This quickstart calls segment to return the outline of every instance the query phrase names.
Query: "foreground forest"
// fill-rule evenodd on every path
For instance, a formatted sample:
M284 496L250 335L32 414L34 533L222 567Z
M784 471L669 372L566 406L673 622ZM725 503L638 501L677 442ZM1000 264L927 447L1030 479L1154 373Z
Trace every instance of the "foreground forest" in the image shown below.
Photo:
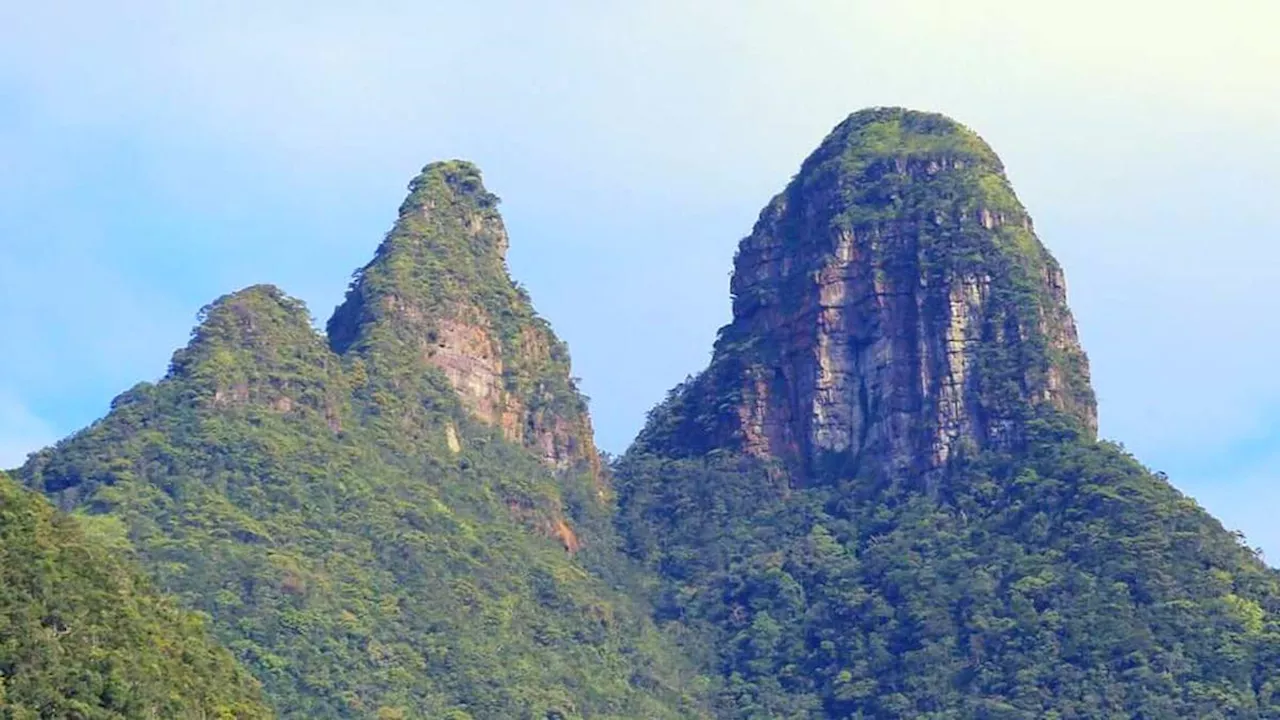
M119 522L107 516L74 518L57 512L41 498L24 490L0 473L0 708L7 719L82 718L89 720L154 717L177 718L265 718L273 716L263 702L258 683L236 665L230 653L215 644L200 618L155 593L148 581L121 556Z

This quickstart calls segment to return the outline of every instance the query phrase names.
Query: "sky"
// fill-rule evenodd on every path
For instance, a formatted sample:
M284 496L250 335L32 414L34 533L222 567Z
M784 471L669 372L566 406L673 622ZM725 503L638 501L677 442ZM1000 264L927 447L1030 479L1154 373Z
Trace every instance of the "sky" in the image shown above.
M728 278L735 245L824 135L849 113L866 106L897 105L946 113L977 130L999 153L1044 242L1062 263L1100 402L1101 429L1268 553L1280 556L1280 212L1280 6L1272 0L1173 3L1142 0L903 0L545 2L77 2L0 0L0 388L0 468L95 420L119 391L163 375L172 351L185 343L199 307L224 293L258 282L272 282L305 301L322 324L390 225L408 180L430 160L464 157L477 163L501 205L512 240L509 267L571 349L603 449L620 453L668 388L706 365L716 329L729 319Z

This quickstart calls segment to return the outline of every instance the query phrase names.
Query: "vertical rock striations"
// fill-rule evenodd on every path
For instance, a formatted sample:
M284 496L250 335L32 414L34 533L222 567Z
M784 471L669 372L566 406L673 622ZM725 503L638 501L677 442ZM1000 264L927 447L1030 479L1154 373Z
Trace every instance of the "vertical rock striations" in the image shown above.
M599 461L585 404L570 377L568 349L533 310L528 295L509 278L505 258L509 238L497 209L498 198L484 188L478 168L464 161L449 161L430 164L411 183L394 227L379 248L373 261L357 273L345 300L328 322L328 334L333 351L362 359L373 372L399 372L409 368L434 367L442 371L473 418L498 428L508 440L527 446L553 468L583 467L598 476Z
M727 445L807 471L830 459L880 458L892 470L923 470L941 467L963 451L1017 445L1026 421L1048 406L1074 417L1091 434L1097 427L1087 362L1066 302L1062 270L1035 236L1030 218L1015 196L994 152L972 131L941 115L882 108L856 112L833 130L783 192L770 202L737 252L732 282L733 322L721 330L711 367L658 410L640 442L695 453Z

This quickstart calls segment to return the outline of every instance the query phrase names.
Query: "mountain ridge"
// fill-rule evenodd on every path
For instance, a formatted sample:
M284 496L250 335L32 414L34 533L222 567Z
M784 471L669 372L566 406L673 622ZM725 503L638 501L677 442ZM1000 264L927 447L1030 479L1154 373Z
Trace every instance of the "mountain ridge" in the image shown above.
M160 382L140 384L117 398L105 419L29 459L18 475L67 509L121 523L141 563L160 588L211 617L213 631L257 678L281 717L613 718L703 717L693 672L652 624L642 598L625 593L634 571L616 551L607 479L590 438L585 403L570 381L568 353L505 272L505 229L473 165L456 162L429 164L413 183L395 225L322 334L313 327L305 306L271 285L257 285L220 297L201 311L197 327Z

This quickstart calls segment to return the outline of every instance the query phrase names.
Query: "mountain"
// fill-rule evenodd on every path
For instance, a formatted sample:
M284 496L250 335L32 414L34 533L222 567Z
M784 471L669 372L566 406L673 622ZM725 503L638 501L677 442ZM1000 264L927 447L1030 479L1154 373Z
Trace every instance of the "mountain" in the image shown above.
M212 629L258 679L281 718L701 718L698 677L650 620L651 609L627 590L640 580L620 552L612 522L613 496L592 440L586 406L569 374L569 354L505 271L507 233L475 166L457 161L431 164L413 181L397 220L320 335L302 304L272 286L256 286L219 298L202 311L199 325L158 384L142 383L116 399L104 420L30 459L17 475L67 509L117 527L158 587L211 618Z
M244 720L273 717L261 699L258 684L209 636L202 621L154 592L134 567L109 549L119 542L114 524L105 519L83 525L74 518L54 511L49 503L0 474L0 718L67 718L89 720L162 717L189 720L216 718Z
M1198 506L1113 444L1096 440L1096 404L1066 296L1063 272L1038 239L993 150L972 131L941 115L879 107L855 113L835 128L764 211L734 258L732 322L720 331L708 369L672 390L615 468L621 527L630 554L660 576L658 620L700 640L718 682L716 712L722 718L1280 718L1280 577Z
M624 456L604 465L565 348L506 270L507 231L477 168L461 160L430 164L413 180L394 224L320 333L302 303L265 284L215 299L161 380L122 393L101 421L33 457L0 487L0 709L2 717L269 717L258 692L280 717L583 720L894 718L1011 720L1112 718L1257 720L1280 717L1280 576L1202 509L1115 444L1097 440L1097 409L1059 266L1039 240L994 151L972 131L938 114L882 107L856 113L836 127L765 210L734 258L732 322L718 334L709 368L672 390Z

